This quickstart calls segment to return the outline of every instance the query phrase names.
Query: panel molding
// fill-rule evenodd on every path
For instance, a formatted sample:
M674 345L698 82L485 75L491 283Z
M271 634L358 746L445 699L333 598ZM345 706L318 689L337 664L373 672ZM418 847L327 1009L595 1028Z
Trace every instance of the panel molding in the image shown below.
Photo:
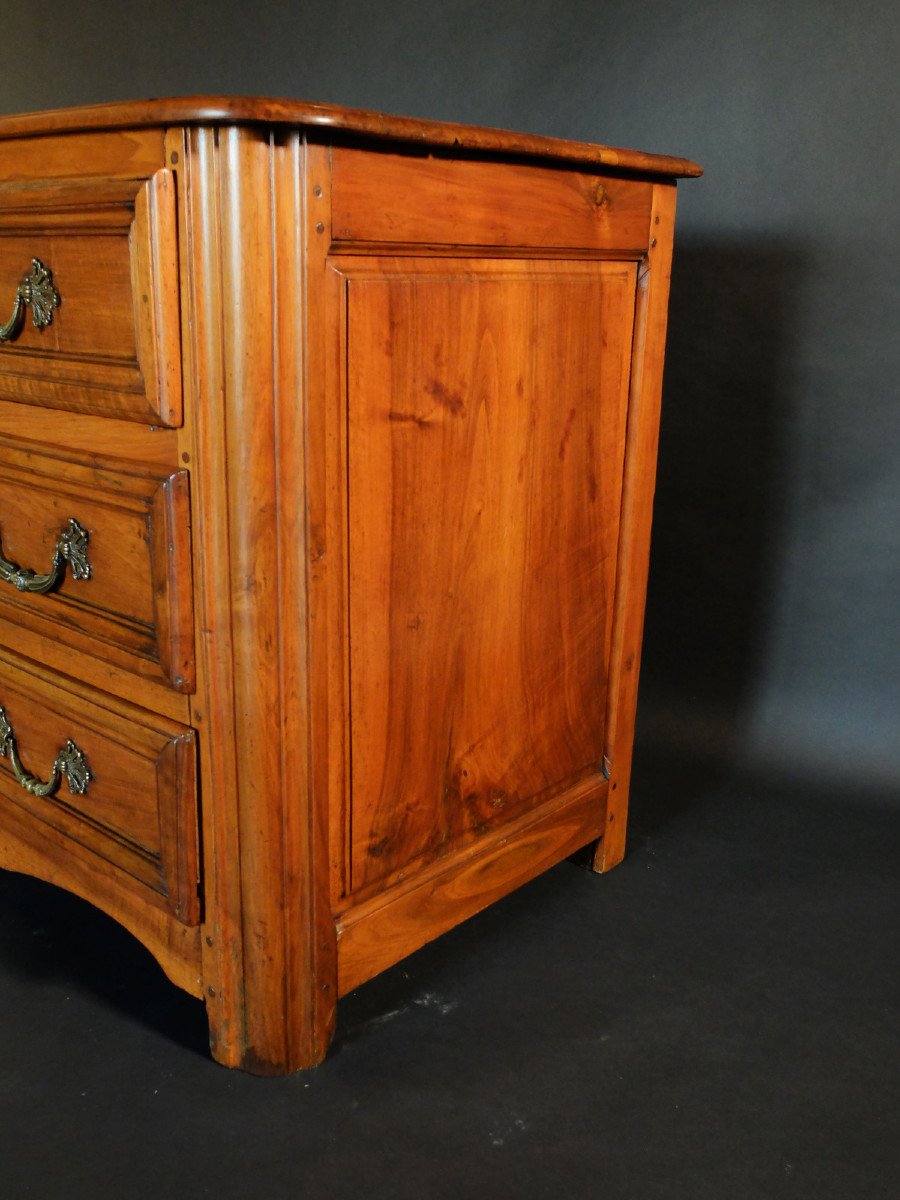
M344 314L352 313L354 289L394 285L445 284L454 287L496 283L502 286L522 284L529 303L543 304L541 283L552 289L564 288L559 297L565 297L565 285L571 283L575 289L589 289L595 303L610 303L609 327L614 330L609 349L604 351L595 362L601 364L592 395L612 397L584 427L576 422L576 435L570 446L565 445L572 434L575 409L568 413L569 405L557 412L550 406L551 414L545 421L544 447L541 453L548 464L552 461L554 481L550 483L551 490L558 487L557 478L567 477L565 470L557 470L566 453L579 455L594 463L591 441L596 435L597 445L603 447L602 465L595 474L594 465L588 466L588 481L570 487L585 488L584 495L576 504L574 497L581 492L571 492L572 505L563 505L563 510L571 513L575 522L587 520L574 515L577 511L590 509L592 491L597 492L599 475L602 492L598 508L604 512L604 522L611 522L611 537L603 536L605 549L600 552L598 561L599 579L604 580L600 590L607 595L607 603L598 610L602 631L598 628L596 668L598 691L594 704L573 703L569 706L572 713L597 711L598 725L590 753L582 760L573 760L568 773L563 766L561 775L545 777L539 786L533 786L529 792L511 794L499 784L493 790L492 810L484 813L467 824L468 818L463 821L465 828L446 829L438 844L411 850L405 857L377 863L381 870L371 877L358 869L359 857L374 842L360 821L355 778L350 778L349 759L332 779L332 844L343 847L343 861L333 872L334 902L343 907L350 898L369 895L380 888L389 890L406 877L428 869L429 863L482 838L497 822L501 825L516 818L530 807L541 804L543 796L563 785L563 776L575 770L601 769L604 733L603 725L605 680L612 632L612 609L615 569L616 523L618 519L618 505L621 494L621 473L624 456L625 426L628 380L630 371L631 327L635 300L636 266L629 262L602 263L567 260L561 262L533 261L514 261L493 258L484 260L465 258L454 261L429 262L421 259L409 260L403 255L386 259L342 257L328 257L330 301L334 321L343 323ZM365 431L378 422L389 421L390 431L377 436L393 440L401 428L408 428L412 439L420 435L432 439L452 436L447 430L455 416L447 417L446 407L457 408L456 417L464 419L462 393L457 390L457 403L453 405L453 396L432 396L428 401L431 407L428 413L388 411L389 403L379 401L379 411L356 412L351 418L345 408L353 401L351 393L354 386L354 336L351 323L351 333L342 332L342 349L332 368L326 405L332 416L331 442L339 441L344 447L344 459L351 480L348 493L340 498L340 510L332 515L332 529L327 538L329 545L340 544L345 536L351 537L346 553L351 564L344 572L346 614L344 618L344 639L351 647L349 664L344 668L342 692L337 689L337 676L329 701L335 714L329 721L335 725L349 725L354 762L373 762L372 746L361 747L353 741L362 721L368 719L367 706L359 707L359 656L361 652L360 623L358 618L354 621L352 591L354 577L359 580L360 563L365 561L367 550L378 536L377 530L368 527L353 540L354 512L363 512L365 520L379 524L389 519L384 506L391 500L368 492L354 500L354 479L365 479L368 489L374 472L382 468L382 456L378 453L373 459L373 450L368 440L356 454L357 470L354 477L354 452L351 444L353 439L367 436ZM497 480L498 463L485 470L482 486L487 489L486 496L495 491L494 506L500 505L498 512L506 511L511 502L509 496L504 497L510 472L515 470L514 464ZM445 485L438 476L432 482L413 486L403 502L413 506L447 502L434 494L434 485ZM397 765L402 762L402 779L415 774L415 767L410 765L409 756L424 739L416 737L412 730L407 730L405 737L408 753L399 758L396 751L388 757ZM385 801L384 809L403 818L404 802L399 790L406 786L402 781L388 788L389 797ZM366 364L366 380L369 387L378 367L377 335L373 332L370 347L362 354ZM402 357L404 340L401 328L391 324L391 364L398 354ZM440 521L447 520L447 544L440 547L442 558L450 554L455 507L440 515ZM392 832L382 831L384 844L396 850L403 850L403 838L395 828ZM359 603L368 623L377 606L369 601L382 594L373 582L372 596ZM542 493L543 489L533 481L530 492L527 487L521 493L522 501L530 503L529 497ZM585 300L580 291L573 290L573 301L570 308L584 309ZM334 415L334 398L337 394L344 397L339 422ZM466 808L463 793L468 786L460 781L462 789L454 805L461 811ZM394 526L390 529L391 553L396 555L398 531ZM440 680L447 672L434 666L434 687L440 687ZM329 570L336 582L341 567L332 558ZM405 677L405 668L399 667L387 673L394 679ZM508 705L498 698L494 708L501 718ZM534 441L533 431L522 443L523 453L527 457L529 443ZM512 435L508 429L505 435L496 434L495 448L504 440L508 441ZM437 814L430 814L427 824L429 831L436 829ZM336 600L332 599L332 626L339 619ZM569 627L571 632L582 622L573 612ZM333 527L338 519L342 520L347 533L342 534ZM382 630L382 636L374 640L380 643L390 642L391 635ZM572 632L561 633L560 654ZM573 735L570 729L560 734L562 745ZM403 378L410 376L411 369L408 364L398 373ZM547 309L529 319L548 320ZM423 375L420 384L439 390L437 383L429 383ZM491 594L491 584L483 579L481 586L487 588L486 597ZM523 402L510 391L512 403L521 406ZM603 316L598 311L598 345ZM533 671L528 677L532 684L526 683L526 693L534 682L535 676ZM406 803L422 803L410 794ZM423 479L431 473L422 467L420 473ZM570 716L563 721L567 726L577 718ZM468 453L460 453L460 461L468 461ZM552 436L557 438L552 446L545 440ZM454 823L462 819L459 812L453 819ZM540 517L536 517L537 529L541 529ZM614 417L611 422L603 423L610 414ZM392 705L397 703L396 695L392 692ZM515 693L517 687L511 678L510 683ZM556 514L554 522L561 520L561 514ZM442 340L446 340L446 331L442 329ZM494 548L501 553L501 542ZM531 419L538 420L536 409ZM349 508L345 514L342 507L347 504ZM484 300L489 293L479 293ZM400 316L392 313L391 321ZM537 585L542 596L546 593ZM474 422L476 415L468 414ZM596 602L593 598L590 605L595 606ZM353 870L347 870L352 861ZM481 803L478 811L486 807ZM529 369L523 368L527 377ZM519 386L523 382L520 373ZM559 428L552 433L558 422ZM544 533L549 534L549 525Z

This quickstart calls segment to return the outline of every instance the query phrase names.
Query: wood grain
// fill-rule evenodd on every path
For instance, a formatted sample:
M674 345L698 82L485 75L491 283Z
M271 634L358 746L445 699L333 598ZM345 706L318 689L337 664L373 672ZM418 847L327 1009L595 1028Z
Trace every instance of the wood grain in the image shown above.
M149 128L85 128L78 137L66 136L52 136L54 121L45 122L35 138L13 136L15 140L7 140L6 134L0 133L0 181L42 181L68 179L73 177L138 179L148 177L163 165L163 127L153 121ZM15 119L0 118L6 125L7 135L16 128Z
M51 269L61 301L49 326L38 330L27 317L14 340L0 346L0 397L29 404L122 417L152 424L177 425L181 421L180 348L174 183L171 173L161 168L149 180L79 179L66 182L0 184L0 296L12 297L35 257Z
M159 666L168 682L179 692L192 692L195 686L195 668L190 521L189 478L186 470L177 470L159 483L151 497L149 550L153 595L153 623L157 636Z
M183 692L193 686L193 641L189 539L189 504L186 472L148 473L139 464L95 457L92 463L75 456L47 454L32 442L0 438L0 536L5 557L38 572L49 570L55 542L72 517L87 530L91 578L78 581L67 566L59 586L45 595L23 592L6 583L0 584L0 609L6 618L35 631L45 633L114 666L128 668L146 679L161 680Z
M351 906L338 919L339 953L339 992L344 995L447 930L481 910L579 849L602 831L606 780L596 775L547 802L533 812L488 836L480 845L460 852L367 902Z
M340 250L343 243L454 245L460 247L538 247L559 252L576 249L614 253L624 257L640 255L648 243L651 185L593 174L514 163L463 161L442 157L414 158L400 154L339 147L333 150L332 185L332 235Z
M198 96L90 106L0 118L0 141L62 132L77 133L92 130L124 130L130 152L137 156L144 147L139 141L144 126L246 124L301 126L312 132L361 135L378 140L397 141L414 145L446 147L459 154L467 151L535 157L598 164L659 175L696 176L702 173L701 166L682 158L478 126L405 117L335 105L271 98ZM10 153L10 161L15 165L15 154ZM0 158L0 179L4 167Z
M605 756L610 781L605 831L595 850L594 864L597 871L605 871L620 863L624 854L643 625L649 566L650 537L655 486L664 354L676 197L674 184L658 184L654 188L652 227L654 234L641 275L634 343L626 461L621 518Z
M64 300L49 328L0 347L0 535L7 555L41 570L69 515L88 526L94 579L42 597L0 592L0 691L28 768L46 776L62 741L74 737L96 775L85 796L31 797L0 761L0 866L34 873L94 902L142 939L177 984L206 999L214 1057L259 1074L279 1074L322 1061L334 1028L336 998L595 838L598 868L613 866L623 853L650 526L676 176L700 172L685 159L298 102L203 96L0 119L0 305L35 255L48 263Z
M188 696L174 691L167 682L155 682L126 668L114 666L90 651L91 641L86 639L83 649L75 646L74 639L61 640L58 628L53 621L33 621L34 628L22 624L20 620L6 618L6 608L0 607L0 647L7 647L56 674L81 680L93 687L182 724L190 724L191 718Z
M188 923L196 923L199 914L197 888L196 792L193 767L194 737L192 731L124 705L72 681L60 680L5 650L0 655L0 701L13 728L24 768L43 780L49 779L56 754L71 738L85 755L93 777L84 795L73 794L64 782L52 797L31 796L17 781L7 758L0 759L0 786L4 805L11 803L29 812L38 821L89 850L169 900L173 915Z
M221 1061L263 1074L289 1071L319 1061L326 1052L337 1004L335 931L327 901L326 822L316 811L305 762L309 737L306 598L308 561L303 464L303 329L298 282L304 226L301 182L305 168L303 146L296 136L274 147L256 132L234 128L223 132L193 130L183 221L190 240L186 303L194 313L187 384L196 424L196 487L192 490L194 547L198 575L199 671L195 720L202 728L206 899L204 970L208 983L213 1053ZM285 283L276 284L276 263Z
M130 234L133 297L139 361L151 410L158 423L165 426L179 426L183 417L182 401L181 358L175 176L171 170L161 169L153 174L143 185L135 197L134 219Z
M350 647L352 762L351 847L353 891L443 853L511 819L587 772L600 770L636 268L618 263L546 268L466 262L464 275L421 264L414 273L401 261L380 263L385 276L350 277L348 292Z
M349 872L349 652L347 619L348 565L345 551L347 542L346 301L346 279L330 260L331 228L330 152L326 147L308 143L305 196L307 229L306 262L307 441L306 456L308 491L309 549L308 592L310 632L309 657L310 685L310 782L314 793L325 800L329 862L329 898L334 904L345 894Z
M174 430L147 426L129 421L91 415L68 413L63 419L57 410L0 400L0 436L24 439L77 454L87 461L120 458L131 463L138 462L147 467L175 468L183 462L178 432Z

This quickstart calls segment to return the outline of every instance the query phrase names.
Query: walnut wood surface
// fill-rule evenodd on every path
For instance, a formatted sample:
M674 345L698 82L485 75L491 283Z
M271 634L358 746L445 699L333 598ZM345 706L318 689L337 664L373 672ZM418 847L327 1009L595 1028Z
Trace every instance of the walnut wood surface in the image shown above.
M152 422L167 426L179 426L182 420L182 405L175 179L172 170L162 169L155 172L141 187L135 199L133 224L130 233L132 289L138 356Z
M303 310L296 274L306 233L301 191L305 168L303 144L295 134L272 145L259 131L232 129L190 131L184 217L189 233L182 305L193 313L186 389L194 421L194 545L198 563L198 693L194 715L201 732L205 890L204 962L214 1052L221 1061L265 1074L288 1071L324 1058L334 1021L336 997L336 934L328 903L327 822L314 808L308 765L309 710L307 665L311 632L306 606L308 558L304 468Z
M73 794L64 782L53 796L31 796L14 778L7 758L0 759L0 784L5 804L15 804L72 841L76 842L168 899L173 915L187 923L196 923L199 916L194 732L115 701L69 680L65 686L33 664L5 652L0 655L0 701L13 728L24 768L42 779L48 779L57 753L71 738L85 755L93 777L84 795Z
M175 982L206 999L215 1058L266 1075L320 1062L332 1035L337 997L593 839L600 870L622 858L648 555L676 176L700 173L694 163L630 151L287 101L199 98L0 118L0 304L35 255L45 259L65 300L49 329L0 347L0 532L7 555L39 569L64 518L85 516L98 586L88 593L66 577L57 596L0 596L0 691L30 770L47 775L62 738L75 737L97 775L86 797L30 798L0 761L0 865L51 880L98 904L145 942Z
M70 452L89 461L107 462L111 458L140 463L147 468L167 468L171 470L183 464L179 433L175 430L128 421L84 414L62 414L55 410L0 399L0 436L27 440L41 444L46 448Z
M603 802L607 789L606 779L594 775L516 821L496 830L475 848L466 849L411 876L408 881L349 908L338 915L339 959L339 994L344 995L443 932L497 900L597 837L603 827Z
M687 159L477 126L404 117L334 105L271 98L202 96L129 102L0 117L0 141L59 132L81 133L91 130L127 130L136 137L142 126L233 123L301 127L319 131L363 135L369 138L408 142L423 146L448 147L458 152L468 150L594 163L663 175L698 176L703 169Z
M354 891L461 845L518 816L589 771L600 771L636 271L632 264L501 264L469 259L464 275L440 262L398 260L369 263L369 273L351 272L347 285L351 726L350 887Z
M0 536L5 557L39 572L48 569L57 537L70 518L76 519L89 535L87 553L92 577L76 580L67 565L59 586L43 595L19 591L10 584L0 583L0 610L9 619L150 679L161 679L181 692L193 686L193 637L187 472L148 473L137 463L100 462L44 453L36 443L0 438Z
M30 404L121 417L155 424L177 425L181 422L180 345L174 179L168 170L159 169L148 179L79 179L67 181L0 183L0 304L11 304L18 285L34 257L50 268L61 302L50 325L36 329L27 314L16 340L0 345L0 397Z
M50 130L41 130L41 136L20 138L9 141L0 136L0 182L22 180L60 180L74 178L107 179L111 178L132 179L146 178L164 165L163 154L164 132L162 127L152 128L130 128L81 132L78 137L66 136L49 136Z
M607 708L606 759L610 780L605 832L597 847L593 864L602 872L618 864L624 856L626 827L641 647L649 565L649 551L659 429L663 362L674 228L676 190L673 184L659 184L654 187L651 245L641 273L635 327L625 472L619 542L615 615Z
M179 692L192 692L195 685L195 670L189 488L189 475L185 469L171 472L155 489L151 500L149 551L152 578L154 625L159 653L159 665L167 681Z
M603 250L629 258L644 252L652 186L571 170L510 163L460 161L444 157L421 159L357 149L335 148L332 157L332 232L335 242L443 245L501 248L518 246L558 250Z

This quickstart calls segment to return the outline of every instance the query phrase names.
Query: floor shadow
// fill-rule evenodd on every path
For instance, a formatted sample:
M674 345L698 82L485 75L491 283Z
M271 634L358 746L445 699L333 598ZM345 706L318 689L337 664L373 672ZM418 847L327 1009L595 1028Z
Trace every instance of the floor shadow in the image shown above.
M171 983L148 951L118 923L80 898L43 881L13 872L0 871L0 909L5 914L0 930L0 960L5 974L64 984L66 989L86 994L187 1049L209 1057L206 1014L202 1003Z
M788 425L791 418L793 323L809 258L795 243L769 238L714 239L688 235L677 241L672 281L659 461L636 743L636 770L669 781L641 796L640 820L651 824L688 803L702 785L741 759L745 746L744 732L759 674L773 568L780 554L789 456Z

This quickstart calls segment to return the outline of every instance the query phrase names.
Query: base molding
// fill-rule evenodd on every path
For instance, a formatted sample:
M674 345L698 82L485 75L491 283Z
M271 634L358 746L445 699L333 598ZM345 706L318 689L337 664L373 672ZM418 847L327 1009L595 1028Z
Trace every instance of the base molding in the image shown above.
M346 994L417 949L551 867L603 833L608 782L599 774L590 776L518 820L504 826L477 843L372 898L347 909L337 917L339 995Z

